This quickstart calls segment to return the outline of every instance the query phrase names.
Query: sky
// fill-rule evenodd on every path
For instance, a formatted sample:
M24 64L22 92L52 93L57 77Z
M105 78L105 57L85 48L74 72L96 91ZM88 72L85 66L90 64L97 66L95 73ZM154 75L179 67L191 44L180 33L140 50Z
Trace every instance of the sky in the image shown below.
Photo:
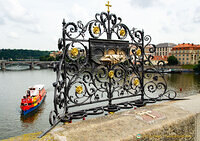
M108 11L105 5L108 0L0 0L0 49L17 49L50 50L58 50L57 45L58 39L62 37L62 21L64 17L66 22L76 22L80 20L85 24L89 21L95 19L95 14ZM151 43L155 44L168 42L177 44L182 43L189 43L200 44L200 2L197 0L110 0L111 7L110 11L118 17L122 17L122 22L127 25L130 29L134 28L143 29L146 35L149 35L153 38Z

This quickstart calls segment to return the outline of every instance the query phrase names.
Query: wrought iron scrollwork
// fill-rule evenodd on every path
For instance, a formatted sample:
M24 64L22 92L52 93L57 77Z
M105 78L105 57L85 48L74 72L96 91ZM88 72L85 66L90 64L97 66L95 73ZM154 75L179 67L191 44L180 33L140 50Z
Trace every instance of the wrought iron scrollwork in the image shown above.
M73 119L81 119L91 115L98 115L107 112L111 113L123 109L129 109L135 106L139 107L149 103L154 103L166 96L169 99L174 99L176 96L176 92L172 90L167 90L167 83L164 76L152 62L153 54L156 50L156 46L151 44L151 36L145 35L143 30L139 30L134 28L130 30L126 25L122 23L122 19L113 14L103 12L95 15L95 19L90 21L85 26L80 20L76 24L72 22L66 23L63 19L63 37L58 42L58 49L62 51L59 62L55 66L54 70L57 76L56 81L53 85L54 87L54 109L50 114L49 121L52 126L53 127L60 122L69 122ZM107 40L98 39L105 33L107 36ZM119 40L111 40L112 35L116 35ZM164 67L164 62L158 62L157 66ZM85 39L86 34L87 35L96 40L89 39ZM131 39L128 41L123 41L127 39ZM97 45L98 47L94 49Z

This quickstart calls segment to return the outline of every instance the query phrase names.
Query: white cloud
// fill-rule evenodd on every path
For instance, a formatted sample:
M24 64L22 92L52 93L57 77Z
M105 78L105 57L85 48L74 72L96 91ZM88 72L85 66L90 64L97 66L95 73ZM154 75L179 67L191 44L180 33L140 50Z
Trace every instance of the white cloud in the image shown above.
M0 24L5 24L9 26L14 29L21 28L21 30L25 30L29 32L36 33L40 33L41 31L40 25L38 25L37 18L31 13L27 10L28 8L23 7L19 0L0 0L0 6L1 10L0 19Z
M200 7L197 7L195 10L193 19L194 23L200 23Z
M140 6L138 7L145 8L146 8L154 6L158 4L159 2L159 0L131 0L131 4L135 7Z
M5 23L5 22L3 18L0 18L0 25L6 24Z
M18 39L19 37L19 35L15 32L10 32L8 35L8 37L14 39Z
M62 36L62 19L65 18L67 22L76 22L80 19L85 24L89 21L95 18L96 13L106 12L107 8L104 4L108 1L96 0L87 0L83 1L79 0L68 1L64 0L27 0L0 0L0 41L3 47L8 47L23 48L33 49L52 50L57 49L57 39ZM110 8L111 12L122 18L122 22L130 28L135 27L135 28L144 29L145 33L151 35L152 39L152 43L169 42L177 43L188 42L200 43L199 35L200 29L199 30L200 18L200 3L196 0L183 1L183 0L117 0L111 0L110 3L113 6ZM10 41L9 38L13 38L18 39Z
M4 17L5 17L9 20L16 22L25 23L30 23L34 22L34 17L33 15L29 13L27 9L23 7L19 1L20 0L1 0L0 2L2 13L3 11Z
M33 33L41 33L42 31L41 27L39 26L41 25L36 24L35 25L29 26L26 27L26 30Z
M74 20L77 19L77 20L81 20L76 18L86 17L82 19L84 20L86 20L84 19L89 17L89 13L88 12L85 8L80 5L76 3L74 4L73 4L71 8L71 13L70 11L68 15Z

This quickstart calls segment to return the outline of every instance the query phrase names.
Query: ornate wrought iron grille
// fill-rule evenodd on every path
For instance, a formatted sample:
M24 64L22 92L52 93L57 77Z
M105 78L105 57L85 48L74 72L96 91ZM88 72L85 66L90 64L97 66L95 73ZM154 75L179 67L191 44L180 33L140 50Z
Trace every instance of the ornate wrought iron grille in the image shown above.
M167 84L163 74L159 72L160 68L154 66L151 60L153 58L153 54L156 50L156 46L150 43L152 38L148 35L145 35L143 30L129 29L126 25L122 23L122 19L114 14L112 14L108 11L107 13L103 12L95 15L95 19L90 21L85 26L80 20L76 23L72 22L67 23L63 20L62 38L59 39L58 44L58 49L62 52L60 56L60 60L54 68L57 78L55 83L53 83L54 89L54 110L50 112L49 121L52 128L60 122L69 122L74 119L80 119L90 115L97 115L105 112L112 113L124 109L143 106L148 103L153 103L166 97L173 100L176 96L176 92L167 89ZM160 61L157 65L161 67L164 66L164 62ZM112 36L115 36L119 40L112 40ZM90 38L85 39L87 34Z

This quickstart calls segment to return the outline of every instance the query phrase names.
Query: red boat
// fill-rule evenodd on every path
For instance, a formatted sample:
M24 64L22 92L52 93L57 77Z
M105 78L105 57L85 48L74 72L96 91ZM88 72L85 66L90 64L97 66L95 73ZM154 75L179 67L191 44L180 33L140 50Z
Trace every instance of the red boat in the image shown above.
M22 111L22 113L21 111L22 115L25 115L38 108L44 100L46 96L46 90L44 89L44 85L36 85L32 87L28 87L30 88L27 90L27 94L21 99L21 103L20 107Z

